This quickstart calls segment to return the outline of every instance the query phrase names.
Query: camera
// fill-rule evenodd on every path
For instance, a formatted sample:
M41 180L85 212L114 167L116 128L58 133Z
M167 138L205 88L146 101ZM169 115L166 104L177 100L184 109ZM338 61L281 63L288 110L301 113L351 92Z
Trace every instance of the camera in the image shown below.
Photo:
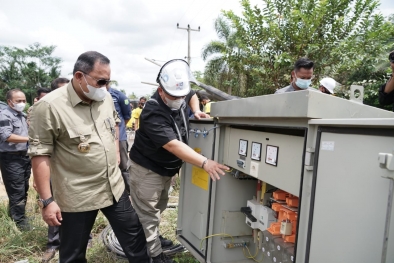
M392 51L389 55L389 61L392 63L394 63L394 51Z

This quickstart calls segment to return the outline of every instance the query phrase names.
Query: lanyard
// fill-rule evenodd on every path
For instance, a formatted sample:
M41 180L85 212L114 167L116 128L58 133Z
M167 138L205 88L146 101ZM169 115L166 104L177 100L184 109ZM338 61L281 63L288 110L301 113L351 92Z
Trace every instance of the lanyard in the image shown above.
M187 123L185 115L184 110L186 107L186 103L184 102L179 110L181 110L180 111L184 125L184 126L186 130L186 142L184 143L188 144L189 136L188 127L188 123ZM173 118L171 114L170 116L173 122L180 141L183 142L181 133L180 132L179 128L174 118ZM159 104L157 100L152 98L150 100L154 101L155 103Z

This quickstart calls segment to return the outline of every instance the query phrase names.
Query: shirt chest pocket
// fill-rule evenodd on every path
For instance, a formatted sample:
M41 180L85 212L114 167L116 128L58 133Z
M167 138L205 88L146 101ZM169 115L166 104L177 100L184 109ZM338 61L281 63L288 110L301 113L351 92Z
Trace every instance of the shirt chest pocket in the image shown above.
M92 127L70 127L72 128L67 128L67 131L70 139L70 143L73 144L79 145L81 143L88 143L92 141Z
M22 122L18 119L12 119L13 133L19 135L23 135L21 134L22 130Z

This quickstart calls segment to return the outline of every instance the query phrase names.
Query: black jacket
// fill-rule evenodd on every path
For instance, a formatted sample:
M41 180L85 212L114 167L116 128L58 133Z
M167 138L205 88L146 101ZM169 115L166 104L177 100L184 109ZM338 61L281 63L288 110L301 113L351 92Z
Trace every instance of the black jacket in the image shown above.
M188 128L188 122L187 107L183 106L180 110L171 110L162 100L157 91L152 98L146 102L145 106L140 115L140 126L136 133L135 140L130 152L130 159L136 163L162 176L172 176L178 173L183 163L183 161L163 148L164 145L175 139L180 140L187 144ZM190 99L195 94L192 90L185 98L185 104L189 104Z
M394 91L393 91L389 93L385 93L384 90L386 86L386 83L379 88L379 103L382 105L389 105L394 103ZM393 112L394 110L394 104L393 106Z

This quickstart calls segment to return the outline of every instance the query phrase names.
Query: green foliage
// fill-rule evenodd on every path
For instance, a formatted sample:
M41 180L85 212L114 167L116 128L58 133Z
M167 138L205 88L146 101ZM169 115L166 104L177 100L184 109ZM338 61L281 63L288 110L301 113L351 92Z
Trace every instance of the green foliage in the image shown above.
M6 92L11 89L18 88L22 90L26 95L28 102L33 103L33 100L36 95L36 89L40 87L49 87L52 80L60 76L60 67L61 59L52 55L56 47L54 46L43 46L37 42L24 49L14 47L0 46L0 100L4 100Z
M198 81L203 82L204 80L204 73L200 71L195 71L194 70L193 75L196 79Z
M138 99L137 95L133 92L127 96L129 97L127 98L132 99Z
M36 263L41 262L42 254L46 247L47 237L47 225L42 219L40 211L36 202L37 194L31 186L28 193L27 210L27 215L30 220L30 224L35 228L30 231L24 232L20 232L8 214L8 203L0 194L0 263L5 263L14 262L26 259L31 263ZM93 238L93 247L87 250L87 261L94 263L126 263L127 259L121 259L107 249L104 245L100 237L101 232L108 224L107 220L100 211L97 216L93 227L91 231ZM175 234L177 215L178 210L172 209L167 209L162 213L161 232L175 243L177 243ZM189 253L188 252L175 255L174 261L181 263L195 263L199 262ZM178 200L180 183L179 178L176 178L174 189L170 197L170 202L176 203ZM55 257L51 262L58 262L58 252Z
M212 41L205 46L202 51L202 57L204 61L207 61L204 74L204 82L228 93L238 95L240 89L237 83L241 83L242 76L239 75L232 66L231 62L235 60L239 55L239 49L237 45L235 30L231 26L229 20L222 16L219 16L215 22L215 29L219 38L219 41Z
M349 84L360 69L370 73L378 71L376 66L387 60L387 50L393 46L394 26L392 17L388 20L376 12L378 0L285 0L281 1L271 0L262 0L261 7L251 6L249 0L241 0L243 11L242 16L238 16L232 11L225 11L215 26L220 41L213 41L207 45L202 54L203 59L208 55L217 54L208 61L205 76L214 73L210 80L212 84L218 83L217 87L226 91L219 81L225 74L231 73L231 77L222 82L227 84L238 90L237 95L246 96L253 96L272 93L277 89L288 85L293 64L299 57L307 57L315 62L315 72L314 84L317 85L318 80L325 76L333 77L339 82L345 85Z

